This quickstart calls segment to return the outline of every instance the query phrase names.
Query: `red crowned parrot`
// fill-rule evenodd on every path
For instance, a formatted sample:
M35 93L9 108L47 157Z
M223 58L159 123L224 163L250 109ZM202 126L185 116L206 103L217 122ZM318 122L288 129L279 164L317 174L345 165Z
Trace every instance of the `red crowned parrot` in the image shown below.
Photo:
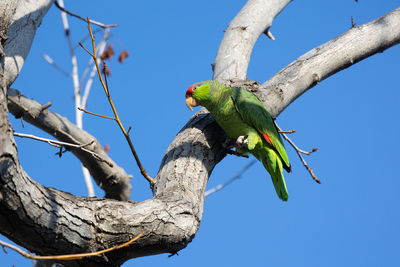
M240 151L246 153L250 153L263 163L266 170L270 173L274 187L280 199L284 201L288 201L288 194L283 174L283 167L287 172L291 171L289 160L280 135L271 116L257 96L242 88L231 88L219 82L210 80L196 83L190 86L186 93L186 104L189 109L199 105L204 106L212 115L221 128L224 130L229 139L237 140L236 143L241 147Z

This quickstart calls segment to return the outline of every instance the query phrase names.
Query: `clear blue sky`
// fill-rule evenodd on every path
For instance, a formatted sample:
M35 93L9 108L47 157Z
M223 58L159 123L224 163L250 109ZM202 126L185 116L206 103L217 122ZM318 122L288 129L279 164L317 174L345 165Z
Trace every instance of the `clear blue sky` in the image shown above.
M320 150L306 159L322 182L319 186L311 178L292 149L286 144L294 172L285 176L290 196L287 204L280 201L276 195L268 174L259 163L232 185L206 199L202 224L194 240L176 256L168 258L167 254L130 260L123 266L333 266L399 266L400 215L398 211L400 178L397 166L400 147L398 140L400 113L397 106L400 98L400 45L367 59L327 79L295 101L277 118L281 128L298 130L291 138L302 148L309 149L318 146ZM132 125L133 141L150 176L156 174L163 155L177 132L193 114L184 105L184 92L193 82L212 78L211 65L214 59L224 30L245 1L114 1L112 5L107 1L84 1L67 1L66 6L69 10L108 24L115 23L119 25L113 32L112 43L117 51L128 49L131 55L123 65L111 64L112 74L109 80L112 94L125 125ZM397 7L398 1L341 1L293 1L275 20L271 29L277 40L273 42L264 36L257 42L248 71L248 78L262 82L307 51L350 29L352 16L358 25L384 15ZM52 110L74 120L72 81L61 74L43 60L40 54L47 53L66 70L70 70L69 54L58 10L53 6L39 29L26 63L13 87L42 103L53 101ZM54 148L32 140L17 139L20 158L23 167L29 175L42 184L79 195L87 194L78 160L67 152L61 159L56 156ZM134 176L132 180L134 200L143 200L151 197L150 190L138 170L127 145L116 125L109 121L85 115L84 127L104 144L109 144L111 157ZM209 188L221 183L236 174L250 160L228 156L215 169L209 181ZM111 114L103 92L96 80L89 102L88 110L104 114ZM0 253L1 266L29 266L31 262L10 251L9 254ZM86 24L70 17L72 40L77 43L86 33ZM12 119L13 126L17 131L43 136L47 135L28 124L22 129L19 121ZM85 68L89 57L78 48L80 72ZM98 196L104 196L101 190L96 190Z

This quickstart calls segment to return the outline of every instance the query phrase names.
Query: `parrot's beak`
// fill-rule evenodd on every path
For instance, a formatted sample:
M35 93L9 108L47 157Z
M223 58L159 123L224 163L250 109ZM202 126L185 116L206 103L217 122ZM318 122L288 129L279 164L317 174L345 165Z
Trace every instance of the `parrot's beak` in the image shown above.
M187 107L191 110L193 110L192 107L195 107L199 105L199 103L196 99L191 96L187 96L185 102Z

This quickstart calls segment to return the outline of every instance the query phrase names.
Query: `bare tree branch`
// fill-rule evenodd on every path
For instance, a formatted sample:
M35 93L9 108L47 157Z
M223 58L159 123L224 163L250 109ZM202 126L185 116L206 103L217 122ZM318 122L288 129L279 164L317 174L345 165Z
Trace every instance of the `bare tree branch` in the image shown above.
M105 60L101 61L103 66L101 72L97 59L96 47L95 42L94 36L92 31L90 23L90 18L87 19L88 25L88 30L89 30L92 42L92 53L90 52L80 43L80 45L88 54L92 56L94 63L96 67L99 80L107 97L109 103L114 115L114 120L118 125L124 136L128 144L142 175L149 183L151 188L153 188L154 183L152 178L147 172L143 166L137 153L134 147L128 131L126 131L120 119L115 105L112 99L108 85L107 79L106 66ZM105 77L103 79L102 73Z
M309 151L305 151L297 147L293 141L287 136L285 132L281 130L279 126L275 123L275 125L279 132L286 141L293 147L304 166L310 174L314 181L320 184L321 182L314 173L312 169L307 163L302 155L302 154L309 155L312 153L317 151L319 149L316 147Z
M8 97L9 101L8 106L11 113L17 118L21 117L28 122L48 133L60 141L79 145L89 143L95 140L91 145L85 148L99 155L105 161L100 161L93 155L81 149L69 147L71 151L76 156L89 171L96 182L105 192L107 198L112 198L120 200L129 200L131 187L130 182L130 176L120 167L105 153L103 148L97 140L92 136L72 123L66 118L49 110L42 110L41 105L37 102L24 96L16 90L10 88L8 91ZM111 163L113 167L108 164Z
M65 34L70 52L72 69L71 75L74 91L75 116L76 124L79 128L83 129L83 113L77 108L81 106L81 97L82 99L81 91L81 87L79 81L78 67L78 63L77 58L74 51L73 44L71 38L71 33L67 16L66 12L64 8L64 4L63 0L59 0L59 4L56 0L55 4L61 11L61 16ZM81 165L84 180L87 190L89 198L95 196L93 184L91 179L89 170L82 164Z
M66 13L71 16L75 17L85 22L86 22L86 19L65 9L63 3L61 6L56 0L55 2L55 6L61 10L61 11ZM117 26L116 24L112 24L106 25L102 23L92 20L90 20L91 23L105 29L112 27L116 27Z
M40 254L76 253L109 247L128 240L143 231L145 235L128 248L111 252L106 258L93 258L72 262L76 266L102 266L119 265L131 258L167 252L173 253L183 248L192 240L198 229L203 214L204 192L208 179L214 167L225 156L225 149L222 145L225 135L209 114L203 110L194 115L187 124L177 135L164 156L158 174L155 178L154 198L138 203L116 201L109 199L100 199L76 197L63 192L41 186L28 177L19 165L16 149L12 136L12 131L7 119L7 110L5 96L0 93L0 195L2 199L0 207L0 232L30 250ZM220 56L227 50L223 49L218 54L215 66L216 72L215 79L224 80L234 78L245 79L248 60L246 55L251 53L252 45L245 45L237 53L237 60L226 54L227 58ZM377 36L385 43L393 45L398 40L392 35L386 34L387 27L395 32L393 24L385 19L372 35ZM253 14L249 23L243 31L250 29L261 20L271 21L278 11L273 14L263 9L261 15ZM276 117L295 97L289 102L286 97L280 101L264 100L268 107L270 103ZM287 81L295 81L302 88L309 88L309 76L295 73L286 77ZM249 40L257 39L262 29L266 29L268 25L263 25L259 31L250 30ZM373 54L373 46L364 50L358 60ZM325 65L314 65L313 73L322 73ZM260 1L248 1L248 12L254 11L251 7ZM20 113L28 119L36 113L28 114L24 109L20 109ZM48 109L37 113L37 118L50 114ZM239 45L241 38L231 38L232 46ZM303 65L313 61L313 57L303 58ZM353 39L364 33L365 29L354 33ZM248 15L242 10L238 17ZM325 78L333 73L331 67ZM260 87L259 93L263 93L265 89ZM83 130L77 130L77 134L82 134Z
M71 74L64 70L64 69L54 62L54 61L49 55L45 54L42 55L42 56L46 61L47 62L57 70L64 75L68 77L71 77Z
M91 57L84 72L82 76L80 84L83 85L83 82L86 78L87 74L88 74L90 69L91 69L90 73L85 85L81 103L80 106L81 108L85 109L87 104L88 97L93 83L93 80L97 72L96 66L94 63L93 57L92 59ZM99 44L97 48L98 51L96 53L99 55L101 55L105 49L107 42L107 41L110 36L110 31L107 27L107 29L105 29L103 37ZM98 62L100 62L100 59L98 59Z
M271 27L273 19L282 11L285 6L291 2L291 0L249 0L234 19L230 23L228 28L220 45L214 64L214 74L213 79L223 82L230 79L234 79L247 80L247 69L252 51L253 47L259 36Z
M4 44L4 51L5 55L4 59L4 76L3 80L5 84L5 88L8 88L14 81L18 75L30 50L31 45L37 29L40 24L42 19L52 4L54 0L40 0L36 1L29 1L17 4L17 8L14 13L11 23L8 29L7 40ZM12 0L3 0L2 4L6 5L12 2L17 2Z
M229 185L233 182L241 177L250 167L256 163L256 159L255 161L254 159L244 167L242 169L240 172L225 182L216 186L216 187L210 189L205 192L205 197L206 197L220 190Z
M303 55L280 71L270 79L264 83L257 94L267 107L273 117L277 117L289 104L306 91L330 76L368 57L381 52L399 43L400 41L400 7L393 11L373 21L352 28L343 34L324 44L315 48Z
M36 136L30 134L26 134L14 132L13 135L19 137L23 138L27 138L47 143L52 146L54 146L58 148L66 147L67 148L72 147L80 149L88 153L92 154L92 156L98 160L108 164L111 167L113 167L113 164L100 156L96 153L85 148L85 146L88 146L95 142L94 141L94 140L86 144L79 144L81 145L69 143L49 139Z

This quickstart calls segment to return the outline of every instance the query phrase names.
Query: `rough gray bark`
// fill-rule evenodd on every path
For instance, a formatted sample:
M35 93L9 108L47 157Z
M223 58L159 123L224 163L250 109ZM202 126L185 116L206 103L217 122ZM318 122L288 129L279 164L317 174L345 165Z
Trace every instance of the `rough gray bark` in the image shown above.
M7 35L9 27L11 23L17 7L17 2L15 1L7 2L9 1L2 1L0 4L0 59L0 87L2 91L2 92L6 92L6 81L7 81L4 77L5 55L3 46L8 37Z
M272 115L276 117L292 102L306 91L328 77L360 61L377 53L380 53L400 42L400 7L393 11L373 21L352 28L343 34L326 43L311 50L290 64L264 83L257 94L269 108Z
M16 9L4 9L0 10L0 14L9 13L12 17L8 28L7 39L4 45L4 51L5 55L4 62L4 79L2 80L8 82L5 84L7 88L12 84L17 77L23 65L28 54L37 29L40 26L42 19L52 4L54 0L39 0L35 1L19 0L2 0L1 8L12 5L12 6L16 6Z
M44 187L30 179L19 165L16 148L7 116L6 97L0 93L0 198L0 231L15 242L36 253L47 254L73 253L97 250L125 242L143 231L145 235L129 247L106 254L107 258L88 258L83 260L63 263L72 266L116 266L131 258L167 252L174 252L185 247L192 239L196 233L202 218L205 186L214 167L226 154L221 144L225 138L222 131L204 110L197 113L177 135L167 150L155 179L154 198L138 203L117 201L109 199L77 197L54 189ZM231 79L244 79L249 59L249 55L256 39L270 24L275 15L279 13L280 9L268 14L254 13L261 3L270 3L253 0L247 3L246 8L239 13L237 21L251 13L252 20L247 25L237 25L252 29L261 19L265 25L251 32L251 36L242 39L240 34L248 34L246 30L239 31L235 38L229 37L229 29L226 36L229 40L221 51L232 51L243 42L247 42L239 56L243 60L226 60L218 54L215 63L216 74L214 78L224 81ZM282 93L270 94L266 103L275 116L298 96L297 86L287 87ZM386 19L375 21L380 25L372 35L378 36L382 33L397 32L400 19L399 10L394 10ZM286 77L288 83L295 81L303 92L314 85L309 82L309 75L305 75L301 72L292 71L293 76ZM321 70L317 64L312 69L322 80L347 65L322 64ZM361 57L353 54L359 50L345 49L348 56L356 61L377 52L372 45L362 50ZM398 36L386 34L384 38L380 38L379 48L386 48L398 43ZM356 39L371 27L376 27L375 23L371 23L361 30L352 30ZM303 56L297 65L300 70L315 58ZM282 9L288 1L276 1ZM280 77L285 82L285 76L280 72L272 80ZM340 46L345 39L338 38L336 45ZM262 96L265 87L259 87L258 94ZM249 38L255 41L248 43Z
M24 96L18 91L10 88L7 92L8 96L8 107L10 112L17 118L21 118L26 121L39 128L61 141L80 145L92 143L84 147L100 156L106 161L100 161L91 154L80 149L70 147L69 149L82 163L89 171L96 182L105 192L105 197L124 201L129 200L131 191L130 176L120 167L105 153L103 148L96 138L79 128L64 117L47 109L43 109L43 106L37 102ZM110 167L109 163L113 164Z

